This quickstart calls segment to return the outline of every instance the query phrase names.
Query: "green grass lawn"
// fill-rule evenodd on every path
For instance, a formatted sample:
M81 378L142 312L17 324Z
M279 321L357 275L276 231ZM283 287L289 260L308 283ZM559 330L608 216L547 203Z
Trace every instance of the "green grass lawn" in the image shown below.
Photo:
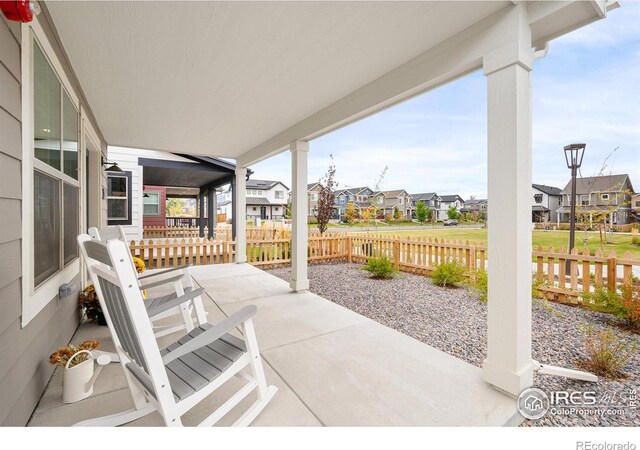
M487 243L487 229L468 229L451 227L447 228L434 229L426 228L423 230L411 230L403 231L395 229L386 231L380 228L379 232L384 235L426 237L474 241ZM569 231L549 231L535 230L533 233L533 245L535 249L539 244L547 251L549 247L553 246L556 251L564 247L568 247ZM627 251L631 252L635 258L640 258L640 247L632 245L631 240L631 235L613 233L613 243L609 244L604 244L603 248L606 254L611 251L615 251L618 256L622 256ZM595 232L587 232L587 246L593 254L600 246L599 233ZM581 249L583 244L584 232L578 231L576 234L576 247Z

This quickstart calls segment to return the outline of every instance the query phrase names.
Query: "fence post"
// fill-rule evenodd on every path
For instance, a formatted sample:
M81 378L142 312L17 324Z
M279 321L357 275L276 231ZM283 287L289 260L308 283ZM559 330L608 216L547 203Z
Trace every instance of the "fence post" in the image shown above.
M607 288L609 292L616 292L616 276L617 278L616 269L617 262L616 259L616 254L613 250L609 255L607 259Z
M394 246L394 265L396 269L399 269L400 265L400 242L399 238L395 238L393 242Z
M347 236L347 251L348 263L352 263L352 238L351 236Z

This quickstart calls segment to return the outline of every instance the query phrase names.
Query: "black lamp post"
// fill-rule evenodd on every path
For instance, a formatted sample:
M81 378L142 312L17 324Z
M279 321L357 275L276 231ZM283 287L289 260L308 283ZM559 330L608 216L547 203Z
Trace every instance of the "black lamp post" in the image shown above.
M581 166L586 144L582 143L578 143L565 146L564 149L567 166L571 171L571 183L570 206L570 226L569 249L569 253L573 250L575 243L575 222L576 200L576 185L577 169ZM566 273L570 274L570 260L566 260Z

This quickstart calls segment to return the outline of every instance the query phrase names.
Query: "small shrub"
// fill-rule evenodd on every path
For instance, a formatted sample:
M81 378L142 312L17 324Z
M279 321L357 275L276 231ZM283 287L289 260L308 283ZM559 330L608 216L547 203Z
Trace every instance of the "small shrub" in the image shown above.
M631 241L632 245L639 246L640 246L640 243L639 232L638 228L634 227L631 232Z
M583 294L584 303L588 308L598 312L610 313L623 321L625 325L631 328L636 329L640 328L640 286L634 286L630 284L626 284L621 288L622 294L620 294L597 285L595 291Z
M485 303L487 302L488 298L488 275L487 271L483 270L478 270L476 274L475 280L473 285L478 292L480 296L480 300Z
M450 262L445 262L438 265L434 270L432 274L432 278L434 283L443 287L452 286L458 286L466 281L465 274L465 267L459 264L455 260Z
M609 328L602 330L595 330L592 324L587 324L583 326L583 332L585 340L585 348L588 355L588 359L580 364L581 366L597 375L615 379L625 378L626 376L621 370L625 363L637 353L639 347L636 340L632 339L622 339L615 335Z
M366 265L361 268L371 273L373 278L387 279L392 278L396 271L396 270L392 263L386 256L384 256L377 258L369 258Z

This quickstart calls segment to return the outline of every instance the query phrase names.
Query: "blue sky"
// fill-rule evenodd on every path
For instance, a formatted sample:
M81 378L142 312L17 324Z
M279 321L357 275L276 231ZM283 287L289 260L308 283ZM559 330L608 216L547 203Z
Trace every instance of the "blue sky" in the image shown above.
M609 17L551 42L548 55L535 63L533 74L533 182L563 187L568 180L568 170L564 162L563 145L575 142L587 142L582 171L584 177L599 172L607 155L615 148L620 147L609 160L605 173L629 173L635 189L640 191L640 25L640 2L624 1L622 7L609 13ZM459 194L465 199L472 195L486 197L487 168L486 121L486 79L479 71L454 82L310 142L309 182L317 181L327 169L329 155L333 154L337 169L336 178L340 187L371 185L385 166L389 167L381 189L407 189L410 193L435 191L440 194ZM251 167L256 179L278 179L290 185L290 154L285 152Z

